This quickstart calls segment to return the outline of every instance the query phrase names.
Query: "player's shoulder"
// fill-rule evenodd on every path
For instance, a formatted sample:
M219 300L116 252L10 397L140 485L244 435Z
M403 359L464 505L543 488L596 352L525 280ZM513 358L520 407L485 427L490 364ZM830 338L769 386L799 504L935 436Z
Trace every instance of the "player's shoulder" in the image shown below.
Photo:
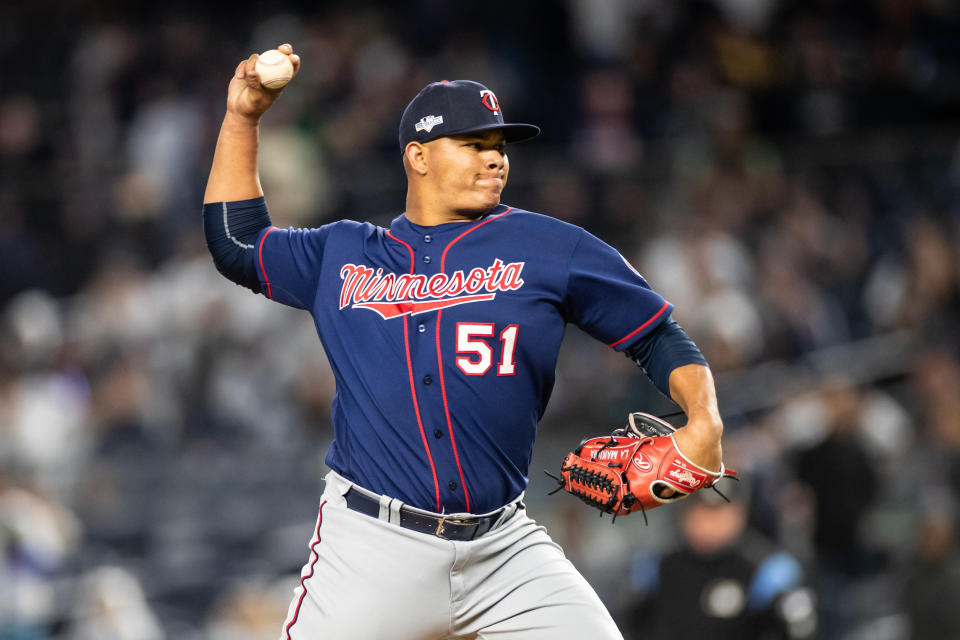
M312 227L288 227L284 229L273 227L282 233L276 235L275 241L284 236L288 241L299 243L319 249L328 248L332 246L345 248L360 246L384 231L380 228L368 222L360 222L352 220L343 219Z
M525 236L529 238L544 239L554 238L560 240L565 240L576 243L586 232L583 228L548 215L511 206L507 215L503 216L503 221L520 231L535 235Z
M317 229L328 235L335 235L339 238L344 239L348 237L363 239L383 233L384 229L375 225L370 222L358 221L350 219L341 219L325 224Z
M341 219L328 223L326 226L333 230L342 231L348 233L371 233L380 228L370 222L360 221L349 219Z
M559 230L564 232L575 233L582 230L582 228L554 217L518 207L510 206L508 210L508 215L504 215L504 221L508 221L515 224L519 224L553 230Z

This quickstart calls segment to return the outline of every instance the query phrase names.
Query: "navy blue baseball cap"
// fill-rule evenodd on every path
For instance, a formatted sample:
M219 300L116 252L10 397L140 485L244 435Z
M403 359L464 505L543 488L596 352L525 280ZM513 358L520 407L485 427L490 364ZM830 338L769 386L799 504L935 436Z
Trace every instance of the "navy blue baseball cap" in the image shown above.
M482 84L468 80L431 82L420 91L404 110L399 129L399 144L403 151L411 141L426 142L440 137L496 129L502 130L508 143L531 139L540 133L540 128L532 124L514 123L505 123L499 102L494 93Z

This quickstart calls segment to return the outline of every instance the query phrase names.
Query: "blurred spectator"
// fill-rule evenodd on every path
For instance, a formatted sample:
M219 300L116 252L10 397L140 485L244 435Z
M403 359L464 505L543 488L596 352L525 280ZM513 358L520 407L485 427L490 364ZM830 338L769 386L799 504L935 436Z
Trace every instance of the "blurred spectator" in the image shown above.
M868 544L864 532L867 517L873 508L882 488L880 475L858 431L862 406L861 392L846 380L835 379L825 382L820 394L824 415L825 432L822 439L811 447L798 451L794 462L797 479L810 490L813 503L813 525L812 538L815 566L814 580L819 598L822 629L826 637L842 637L868 618L863 609L867 604L853 599L856 589L884 569L884 560L879 552Z
M866 564L868 560L862 553L861 527L878 494L879 480L874 464L858 434L861 403L860 392L845 381L835 380L826 383L821 397L826 415L826 432L821 442L799 452L796 457L796 477L813 492L815 505L813 541L821 564L825 569L853 576L861 575L871 568ZM856 490L837 490L838 487L856 488Z
M162 640L165 636L155 615L147 604L143 590L138 580L127 570L120 567L105 566L93 570L84 576L78 586L80 594L74 613L75 619L66 637L72 640L98 640L102 638L110 638L118 640Z
M641 155L642 147L631 118L634 108L633 99L628 80L622 73L611 71L594 71L584 76L581 81L583 108L580 128L573 133L573 153L584 170L592 172L623 172L636 164Z
M295 581L284 581L280 584L241 583L233 585L213 606L213 613L206 627L206 637L210 640L275 640L287 613L287 607Z
M748 487L726 482L722 489L731 499L729 503L712 491L700 492L681 503L680 526L682 541L679 547L661 556L642 555L633 566L632 583L637 598L624 613L621 626L627 638L664 640L677 637L701 637L725 640L814 638L817 628L814 595L806 584L803 570L798 560L747 526Z
M43 637L61 622L64 612L56 588L58 580L77 552L81 541L82 526L74 514L48 494L29 488L0 472L0 638L26 638Z
M63 313L59 302L42 291L28 291L20 294L11 301L2 314L6 337L0 358L0 462L11 468L34 475L44 487L67 490L86 459L90 436L85 427L86 414L90 407L90 391L85 377L64 354L65 341Z
M929 349L917 354L913 363L912 389L914 406L913 411L919 422L919 430L922 437L910 453L908 472L919 480L923 486L938 491L948 491L955 499L960 500L960 361L952 352L941 349Z
M910 626L910 637L917 640L949 637L960 628L960 555L957 548L957 522L954 505L951 510L948 503L923 514L916 528L917 533L913 551L906 569L905 581L902 587L902 598Z

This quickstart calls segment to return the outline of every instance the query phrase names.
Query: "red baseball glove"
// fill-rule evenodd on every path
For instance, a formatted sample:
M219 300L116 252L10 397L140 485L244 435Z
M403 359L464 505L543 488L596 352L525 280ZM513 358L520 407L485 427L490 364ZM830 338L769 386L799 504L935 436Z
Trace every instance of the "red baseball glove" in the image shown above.
M719 471L711 471L694 464L677 449L673 436L676 429L661 419L646 413L636 412L629 414L627 426L616 430L609 436L591 438L584 441L563 460L560 477L547 473L561 484L553 493L563 489L603 512L616 516L629 514L639 510L645 514L646 510L677 501L701 489L712 488L718 491L714 485L723 477L735 478L737 472L721 467ZM666 489L674 490L674 494L668 497L661 497Z

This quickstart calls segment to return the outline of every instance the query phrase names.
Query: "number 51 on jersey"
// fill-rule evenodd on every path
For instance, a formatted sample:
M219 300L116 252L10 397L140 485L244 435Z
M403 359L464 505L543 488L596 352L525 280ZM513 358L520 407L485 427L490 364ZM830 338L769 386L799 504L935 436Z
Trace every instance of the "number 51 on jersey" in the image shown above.
M496 336L494 323L472 323L458 322L456 333L456 364L466 375L479 376L486 374L493 364L494 348L484 339ZM499 360L497 367L497 376L515 376L516 368L514 357L519 326L514 324L506 326L499 334Z

